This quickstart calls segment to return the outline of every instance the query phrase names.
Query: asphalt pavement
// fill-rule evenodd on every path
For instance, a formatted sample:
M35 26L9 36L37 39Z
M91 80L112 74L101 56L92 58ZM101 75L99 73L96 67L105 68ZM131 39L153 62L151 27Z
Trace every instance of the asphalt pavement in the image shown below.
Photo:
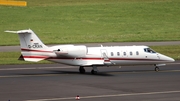
M78 67L74 66L69 66L58 64L42 64L20 65L0 65L0 101L61 101L69 101L76 100L75 97L79 95L81 101L111 101L109 100L116 101L179 101L180 97L180 78L179 80L180 74L180 69L179 67L180 61L176 61L175 63L169 64L166 66L161 67L159 72L154 72L154 66L124 66L120 68L118 67L99 67L99 73L96 75L92 75L90 72L92 68L88 67L85 68L87 72L84 74L79 74Z

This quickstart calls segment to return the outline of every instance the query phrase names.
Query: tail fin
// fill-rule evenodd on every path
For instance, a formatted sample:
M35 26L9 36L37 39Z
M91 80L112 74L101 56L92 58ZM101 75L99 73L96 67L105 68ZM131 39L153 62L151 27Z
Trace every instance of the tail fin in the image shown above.
M4 32L16 33L20 36L19 37L20 42L21 50L22 57L20 58L24 58L25 61L28 61L37 62L41 60L43 60L49 57L48 56L48 55L44 53L47 52L52 52L48 50L50 49L38 38L38 37L33 31L29 29L30 30L26 30L12 31L6 31Z

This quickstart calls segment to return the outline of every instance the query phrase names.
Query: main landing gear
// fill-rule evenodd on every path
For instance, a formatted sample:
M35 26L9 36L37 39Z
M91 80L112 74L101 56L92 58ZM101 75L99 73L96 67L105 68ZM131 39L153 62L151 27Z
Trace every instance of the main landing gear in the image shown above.
M91 67L94 69L91 70L91 74L97 74L98 72L98 70L96 66Z
M159 67L156 66L155 69L156 73L157 72L159 71Z
M79 72L82 74L86 73L85 72L85 70L83 66L80 66L79 68Z
M93 69L91 70L91 74L97 74L98 72L97 66L92 66ZM85 70L83 66L80 66L79 68L79 72L82 74L86 73L85 72Z

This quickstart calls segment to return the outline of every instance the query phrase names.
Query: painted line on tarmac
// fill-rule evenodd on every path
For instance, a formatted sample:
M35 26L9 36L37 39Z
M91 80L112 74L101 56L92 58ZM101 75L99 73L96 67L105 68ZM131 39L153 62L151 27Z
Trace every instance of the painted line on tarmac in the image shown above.
M13 78L26 77L43 77L52 76L65 75L74 75L72 74L67 74L69 73L65 74L60 74L62 73L56 74L51 73L53 74L49 73L51 74L44 74L38 73L40 74L31 74L17 75L10 75L0 76L0 78ZM133 72L108 72L111 74L119 74L120 73L124 74L129 73L147 73L150 72L148 73L153 72L155 71L141 72L131 71ZM159 71L162 72L180 72L180 70L168 70L166 71Z
M45 77L56 76L69 75L73 76L75 74L67 74L69 73L65 74L59 74L61 73L57 74L43 74L39 73L41 74L36 74L32 75L34 74L28 75L30 74L18 75L12 75L0 76L0 78L17 78L30 77Z
M135 73L133 74L140 73L161 73L165 72L163 73L170 72L180 72L180 70L161 70L157 72L153 70L144 70L140 71L136 70L131 70L133 71L122 71L114 72L110 72L108 73L115 74L120 74L118 73L125 74L131 74Z
M27 75L25 74L25 75L9 75L9 76L0 76L0 78L19 78L19 77L47 77L47 76L57 76L60 75L60 74L35 74L35 75L29 75L27 74ZM67 75L67 74L63 74L63 75ZM62 75L62 74L61 74Z
M180 64L178 61L178 63L176 62L172 63L167 63L167 65L169 65Z
M62 68L60 69L65 68L78 68L76 67L32 67L28 68L24 67L25 68L8 68L0 69L0 71L14 70L27 70L40 69L57 69Z
M170 71L175 72L180 72L180 70L166 70L168 71L163 71L161 72L166 72Z
M80 97L81 99L85 99L98 98L113 97L118 97L133 96L147 95L162 94L169 94L176 93L180 93L180 91L165 91L161 92L152 92L140 93L136 93L122 94L107 95L102 95L92 96L88 96ZM51 101L64 100L68 100L75 99L75 97L65 97L63 98L57 98L43 99L28 100L24 100L27 101Z

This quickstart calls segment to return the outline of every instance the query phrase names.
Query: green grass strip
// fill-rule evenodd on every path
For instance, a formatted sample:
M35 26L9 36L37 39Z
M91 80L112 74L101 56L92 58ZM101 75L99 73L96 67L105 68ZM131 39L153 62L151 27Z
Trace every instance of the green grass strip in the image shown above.
M176 60L180 60L180 45L173 45L171 46L151 46L151 48L152 48L156 51L163 54L171 57L175 59Z
M161 41L180 40L180 8L180 0L27 0L29 6L25 7L18 7L0 6L0 13L1 17L0 22L0 45L18 45L19 43L18 36L15 34L4 33L5 30L15 30L26 29L31 28L42 40L46 44L74 43L82 43L105 42L120 42L135 41L133 42L142 41Z
M30 62L19 60L18 59L21 54L20 52L0 52L0 65L13 64L44 64L51 63L51 62L43 60L44 61L36 62Z

